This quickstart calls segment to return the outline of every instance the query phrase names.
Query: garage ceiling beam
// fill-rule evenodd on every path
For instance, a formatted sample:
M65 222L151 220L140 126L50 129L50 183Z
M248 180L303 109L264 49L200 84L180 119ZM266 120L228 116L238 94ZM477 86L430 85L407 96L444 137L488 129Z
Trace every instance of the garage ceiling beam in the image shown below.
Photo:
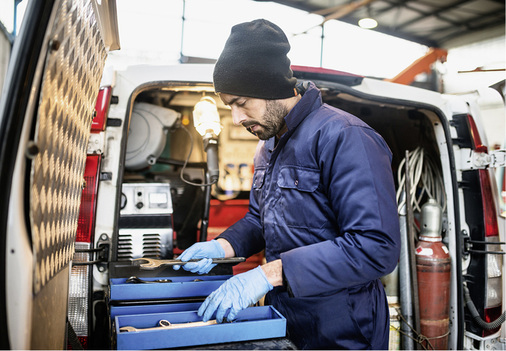
M427 18L432 16L436 17L441 20L455 26L459 27L463 24L445 17L440 14L436 13L428 12L423 11L410 5L405 2L400 6L402 6L410 10L419 13L420 15L421 13L423 18ZM387 2L392 3L392 2L387 0Z
M317 13L324 16L346 9L348 13L339 12L337 20L356 26L361 14L365 13L365 7L370 7L371 15L379 22L374 31L390 35L430 47L448 48L473 42L504 36L504 11L505 5L504 0L490 0L484 1L474 0L378 0L365 6L365 0L273 0L277 3L283 4L313 13ZM352 6L358 3L363 5L352 10ZM255 0L259 1L273 1L271 0Z
M432 13L424 14L409 21L404 22L404 23L396 27L397 29L401 29L420 21L427 18L428 17L433 16L437 16L441 13L451 9L455 9L455 7L457 7L469 2L469 0L460 0L462 1L456 3L452 3L452 4L438 9L433 11Z
M343 6L336 11L333 12L325 16L324 15L324 20L322 24L330 20L335 19L337 20L343 17L344 17L360 8L368 5L377 0L358 0L360 1L353 2Z
M388 6L385 7L380 9L375 9L375 14L382 14L396 9L402 6L408 1L411 1L409 0L400 0L402 1L392 2L388 2Z
M504 28L504 20L497 20L493 22L488 22L484 24L477 26L472 26L470 29L469 27L463 30L458 30L457 28L454 32L442 37L437 41L443 43L450 40L455 38L461 36L463 31L467 33L472 33L476 32L480 30L484 30L489 29L495 27L503 26Z

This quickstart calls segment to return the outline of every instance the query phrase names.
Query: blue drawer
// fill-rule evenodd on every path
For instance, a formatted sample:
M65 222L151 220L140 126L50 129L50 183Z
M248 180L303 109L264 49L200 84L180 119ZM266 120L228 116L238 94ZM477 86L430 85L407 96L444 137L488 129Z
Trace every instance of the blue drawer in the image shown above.
M118 350L133 349L148 349L171 348L222 343L275 338L286 337L286 319L276 310L271 306L249 307L239 312L235 322L187 328L174 329L142 330L127 332L120 332L120 327L129 326L137 328L149 328L157 326L160 320L166 320L174 324L201 321L196 311L186 312L161 313L138 315L115 316L116 345Z
M200 306L202 302L190 302L186 303L161 304L147 305L125 306L110 306L110 316L112 320L115 316L125 315L150 314L155 313L181 312L182 311L197 311Z
M126 283L126 278L116 278L110 279L110 301L117 301L147 300L158 299L181 298L207 296L232 276L227 275L219 276L202 276L198 277L192 276L166 277L146 278L141 278L144 280L169 279L173 281L169 283L148 283L140 284ZM202 281L196 281L197 279Z

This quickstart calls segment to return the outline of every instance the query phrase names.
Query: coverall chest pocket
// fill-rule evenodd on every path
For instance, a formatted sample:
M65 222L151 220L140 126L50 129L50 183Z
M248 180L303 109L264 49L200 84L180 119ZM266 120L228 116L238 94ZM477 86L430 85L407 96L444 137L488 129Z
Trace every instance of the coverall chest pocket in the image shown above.
M280 169L277 180L277 184L280 189L280 193L279 210L282 218L287 226L306 228L321 228L325 222L325 217L321 211L319 202L318 188L320 181L320 173L318 169L301 168L299 167L285 166Z
M255 169L255 171L253 177L252 188L255 190L259 190L263 187L265 175L265 169Z

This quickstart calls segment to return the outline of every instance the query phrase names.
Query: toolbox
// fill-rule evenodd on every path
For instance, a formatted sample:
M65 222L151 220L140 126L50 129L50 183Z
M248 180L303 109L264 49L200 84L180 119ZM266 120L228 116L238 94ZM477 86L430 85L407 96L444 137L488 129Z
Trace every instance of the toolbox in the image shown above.
M123 276L130 276L130 279L116 276L110 279L109 290L109 314L114 347L118 349L146 349L190 347L200 345L213 345L237 342L271 340L286 337L286 319L271 306L250 307L238 313L237 318L234 322L174 329L164 328L145 330L141 329L159 327L160 321L167 321L173 324L189 323L203 320L197 314L198 309L206 297L233 276L228 274L220 275L177 275L163 274L174 270L152 272L140 271L135 267ZM124 327L133 327L127 329L133 331L120 331ZM132 282L132 275L137 279L138 283Z
M201 321L196 311L142 314L138 315L119 315L115 317L115 325L117 341L116 345L118 350L129 349L149 349L172 348L243 341L285 337L286 331L286 319L276 310L271 306L261 306L257 307L250 307L239 312L235 321L228 323L172 329L163 328L142 330L143 329L157 327L162 319L173 324L187 323ZM136 331L120 331L120 329L127 326L136 328Z

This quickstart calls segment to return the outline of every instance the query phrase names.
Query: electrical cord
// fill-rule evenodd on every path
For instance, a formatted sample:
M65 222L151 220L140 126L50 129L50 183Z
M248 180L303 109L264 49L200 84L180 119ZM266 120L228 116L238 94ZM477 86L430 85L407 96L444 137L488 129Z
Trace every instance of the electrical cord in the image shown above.
M484 321L479 314L471 298L470 293L468 288L465 284L463 287L464 293L464 299L467 307L474 321L482 328L486 330L491 330L500 327L502 323L506 320L506 312L502 313L495 321L489 322Z
M441 206L444 212L446 208L446 199L443 182L442 175L439 169L434 162L424 151L423 147L418 147L409 153L409 166L410 172L409 177L411 185L409 184L411 202L414 210L421 211L421 201L425 195L436 200ZM401 210L405 204L405 197L402 196L402 193L405 188L405 183L406 177L404 173L406 158L403 158L398 167L398 187L396 196L398 204L398 212L401 213Z
M185 179L184 180L183 174L184 170L185 170L191 156L193 149L193 138L190 132L184 127L181 128L187 133L190 141L190 149L187 157L180 172L180 179L184 182L190 185L195 186L202 187L207 186L211 186L217 183L218 180L213 181L208 183L197 183L189 181ZM207 169L206 172L207 174Z

